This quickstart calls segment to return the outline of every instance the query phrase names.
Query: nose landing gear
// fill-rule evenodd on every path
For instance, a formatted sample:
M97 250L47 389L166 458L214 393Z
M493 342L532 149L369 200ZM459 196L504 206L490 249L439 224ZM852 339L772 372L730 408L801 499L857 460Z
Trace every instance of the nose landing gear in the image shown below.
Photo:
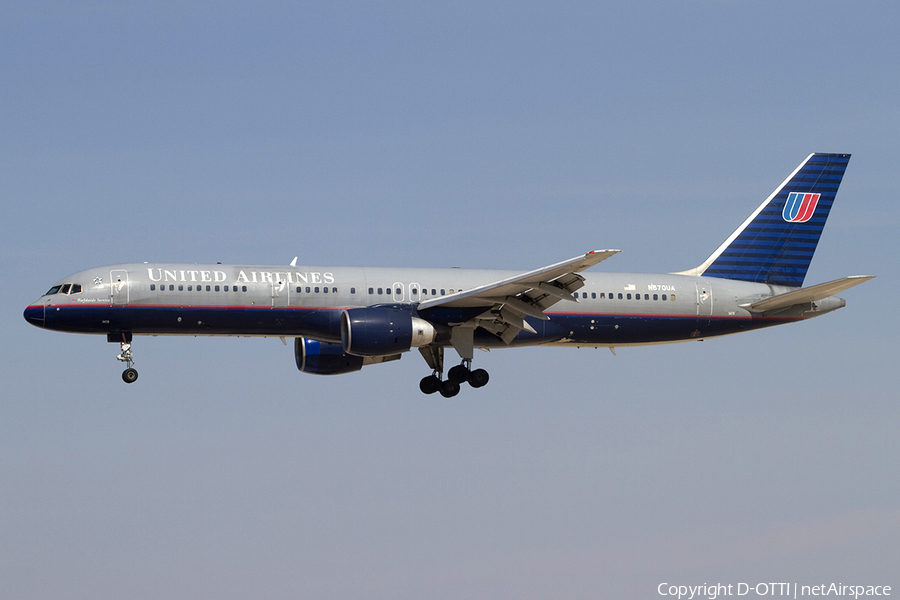
M108 334L108 341L113 342L120 342L121 353L116 357L120 362L125 362L127 367L122 374L122 378L125 383L132 383L136 381L138 377L138 372L133 366L134 362L131 347L131 342L132 336L128 333L120 334Z

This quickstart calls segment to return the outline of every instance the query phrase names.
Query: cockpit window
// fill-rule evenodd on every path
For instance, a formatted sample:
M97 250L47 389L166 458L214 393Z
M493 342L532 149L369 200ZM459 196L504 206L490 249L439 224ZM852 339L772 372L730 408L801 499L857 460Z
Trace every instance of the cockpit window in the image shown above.
M44 294L47 295L51 295L59 293L64 294L74 294L82 292L82 285L77 283L73 284L69 284L68 283L54 286Z

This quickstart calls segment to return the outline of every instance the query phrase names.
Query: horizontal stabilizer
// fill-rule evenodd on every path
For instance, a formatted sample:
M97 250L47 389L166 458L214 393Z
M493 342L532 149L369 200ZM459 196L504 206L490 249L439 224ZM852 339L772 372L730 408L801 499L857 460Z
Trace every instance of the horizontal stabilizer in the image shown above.
M869 280L875 276L849 276L843 278L809 287L799 289L769 298L743 306L751 312L767 312L805 303L814 302L834 295Z

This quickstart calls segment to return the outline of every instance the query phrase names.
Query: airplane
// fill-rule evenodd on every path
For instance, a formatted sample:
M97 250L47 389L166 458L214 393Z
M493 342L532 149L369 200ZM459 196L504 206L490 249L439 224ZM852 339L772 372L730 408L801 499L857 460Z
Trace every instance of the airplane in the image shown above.
M108 342L121 344L117 359L127 364L121 378L131 384L138 378L131 346L135 335L252 336L293 337L296 367L303 373L333 375L359 371L362 367L399 359L405 353L417 348L432 372L419 382L422 393L456 397L463 382L476 389L489 383L486 369L472 369L474 350L531 346L607 347L615 353L615 348L699 340L813 318L846 306L836 294L868 280L873 276L850 276L803 288L804 279L851 155L813 153L700 265L686 271L662 274L586 272L621 250L595 250L555 264L525 272L492 270L297 266L297 257L288 265L121 264L85 270L63 278L24 310L24 319L35 326L56 331L105 335ZM444 350L454 348L461 361L444 373Z

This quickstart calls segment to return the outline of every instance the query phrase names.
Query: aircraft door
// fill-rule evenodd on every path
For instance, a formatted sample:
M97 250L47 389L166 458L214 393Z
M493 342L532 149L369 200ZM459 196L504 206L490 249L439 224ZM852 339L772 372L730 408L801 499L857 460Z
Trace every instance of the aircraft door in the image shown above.
M394 302L403 302L405 297L404 290L404 284L396 282L392 285L391 292L392 298Z
M696 295L697 317L708 317L712 316L713 306L712 288L707 282L703 281L696 282Z
M110 270L110 297L112 305L127 305L129 298L129 287L128 272L125 270Z
M273 281L271 291L272 307L288 307L290 304L290 285L288 285L286 278Z

